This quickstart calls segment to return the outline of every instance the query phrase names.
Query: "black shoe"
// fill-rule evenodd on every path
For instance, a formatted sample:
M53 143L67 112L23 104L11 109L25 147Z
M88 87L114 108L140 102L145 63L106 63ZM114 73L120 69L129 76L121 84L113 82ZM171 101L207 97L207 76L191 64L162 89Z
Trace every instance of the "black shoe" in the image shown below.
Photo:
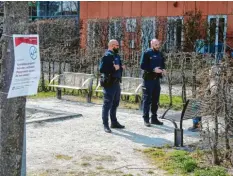
M146 127L150 127L152 125L148 122L144 121L144 124Z
M153 120L155 119L151 120L151 124L159 125L163 125L163 122L162 122L157 119Z
M192 127L190 127L189 126L188 131L195 132L199 132L200 130L200 128Z
M122 129L126 127L122 125L118 122L114 123L112 123L111 126L111 128L115 128Z
M193 126L188 128L188 131L195 132L201 131L200 130L200 125L196 124L193 124Z
M110 128L108 127L110 126L104 126L104 131L107 133L111 133L112 132Z

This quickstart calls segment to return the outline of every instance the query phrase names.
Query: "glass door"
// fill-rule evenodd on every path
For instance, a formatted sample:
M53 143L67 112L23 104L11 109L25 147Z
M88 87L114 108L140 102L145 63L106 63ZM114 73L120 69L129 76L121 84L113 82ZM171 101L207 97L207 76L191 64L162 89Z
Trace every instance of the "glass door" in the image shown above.
M208 16L208 23L209 27L208 34L208 52L214 54L215 59L217 63L221 60L226 49L226 40L227 22L227 16L225 15L218 15L216 16Z

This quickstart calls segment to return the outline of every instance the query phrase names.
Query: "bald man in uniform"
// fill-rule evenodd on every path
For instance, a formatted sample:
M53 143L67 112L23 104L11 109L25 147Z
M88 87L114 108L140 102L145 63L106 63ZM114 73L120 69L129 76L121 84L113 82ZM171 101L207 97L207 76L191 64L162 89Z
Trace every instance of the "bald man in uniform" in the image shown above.
M104 131L108 133L111 133L111 129L109 127L108 119L109 113L110 111L111 127L112 128L125 128L125 126L121 125L118 121L116 117L116 112L119 105L121 92L120 85L122 74L123 69L126 67L122 65L121 59L119 55L118 54L119 48L119 44L117 40L113 39L109 41L108 45L108 49L102 58L100 63L99 68L101 75L101 81L103 89L104 96L103 99L102 118L104 127Z
M162 54L159 50L160 46L160 43L158 39L152 39L151 42L151 48L148 49L143 53L140 64L141 69L144 71L143 76L143 113L144 125L148 127L150 127L152 123L153 124L158 125L163 125L163 122L159 121L157 113L161 87L160 86L160 78L162 78L162 74L166 74L165 66L165 62L164 58ZM151 118L149 116L149 112L151 108ZM151 119L151 123L150 123L149 119Z

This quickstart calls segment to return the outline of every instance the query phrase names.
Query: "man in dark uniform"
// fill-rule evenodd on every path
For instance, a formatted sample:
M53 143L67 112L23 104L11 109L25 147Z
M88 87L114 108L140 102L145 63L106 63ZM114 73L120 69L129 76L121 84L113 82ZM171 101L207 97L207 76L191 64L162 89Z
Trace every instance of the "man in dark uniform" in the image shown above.
M157 113L161 87L160 86L160 79L162 75L166 73L165 68L165 61L162 54L159 50L160 46L160 42L156 39L152 39L154 40L151 40L151 48L148 49L143 53L142 58L140 64L142 70L144 70L143 77L143 117L145 126L149 127L151 126L149 122L149 114L150 108L152 113L151 120L151 124L162 125L164 124L158 120Z
M102 73L101 78L101 84L103 87L103 91L104 95L102 113L102 118L105 132L110 133L111 133L111 129L109 127L108 120L109 112L110 110L111 128L122 128L126 127L122 125L117 121L116 115L117 107L119 106L121 90L120 85L122 74L123 69L125 68L122 64L120 57L118 54L119 46L119 44L117 40L110 40L108 44L108 49L103 57L102 57L99 68L100 69L100 73Z

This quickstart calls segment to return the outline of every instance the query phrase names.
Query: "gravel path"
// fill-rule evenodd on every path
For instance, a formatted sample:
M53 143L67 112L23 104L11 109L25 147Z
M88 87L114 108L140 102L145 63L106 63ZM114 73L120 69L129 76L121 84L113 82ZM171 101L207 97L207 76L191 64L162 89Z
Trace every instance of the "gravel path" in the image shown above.
M82 116L75 118L61 121L33 123L27 124L27 175L44 176L95 176L93 175L107 176L111 175L122 176L128 174L135 176L144 176L151 175L161 176L165 173L156 167L138 150L153 146L160 146L166 144L173 144L174 134L174 128L170 122L165 121L165 125L161 127L155 126L149 128L144 126L140 111L121 109L118 112L118 120L127 127L123 130L112 130L113 134L108 134L104 132L101 120L101 105L89 104L55 99L55 98L50 99L36 100L28 100L27 104L27 108L33 109L34 108L45 109L56 112L57 111L67 113L81 113ZM184 133L185 144L195 142L199 140L198 133L192 133L185 130ZM185 129L191 126L192 120L187 120L184 124ZM164 112L161 109L160 113Z

